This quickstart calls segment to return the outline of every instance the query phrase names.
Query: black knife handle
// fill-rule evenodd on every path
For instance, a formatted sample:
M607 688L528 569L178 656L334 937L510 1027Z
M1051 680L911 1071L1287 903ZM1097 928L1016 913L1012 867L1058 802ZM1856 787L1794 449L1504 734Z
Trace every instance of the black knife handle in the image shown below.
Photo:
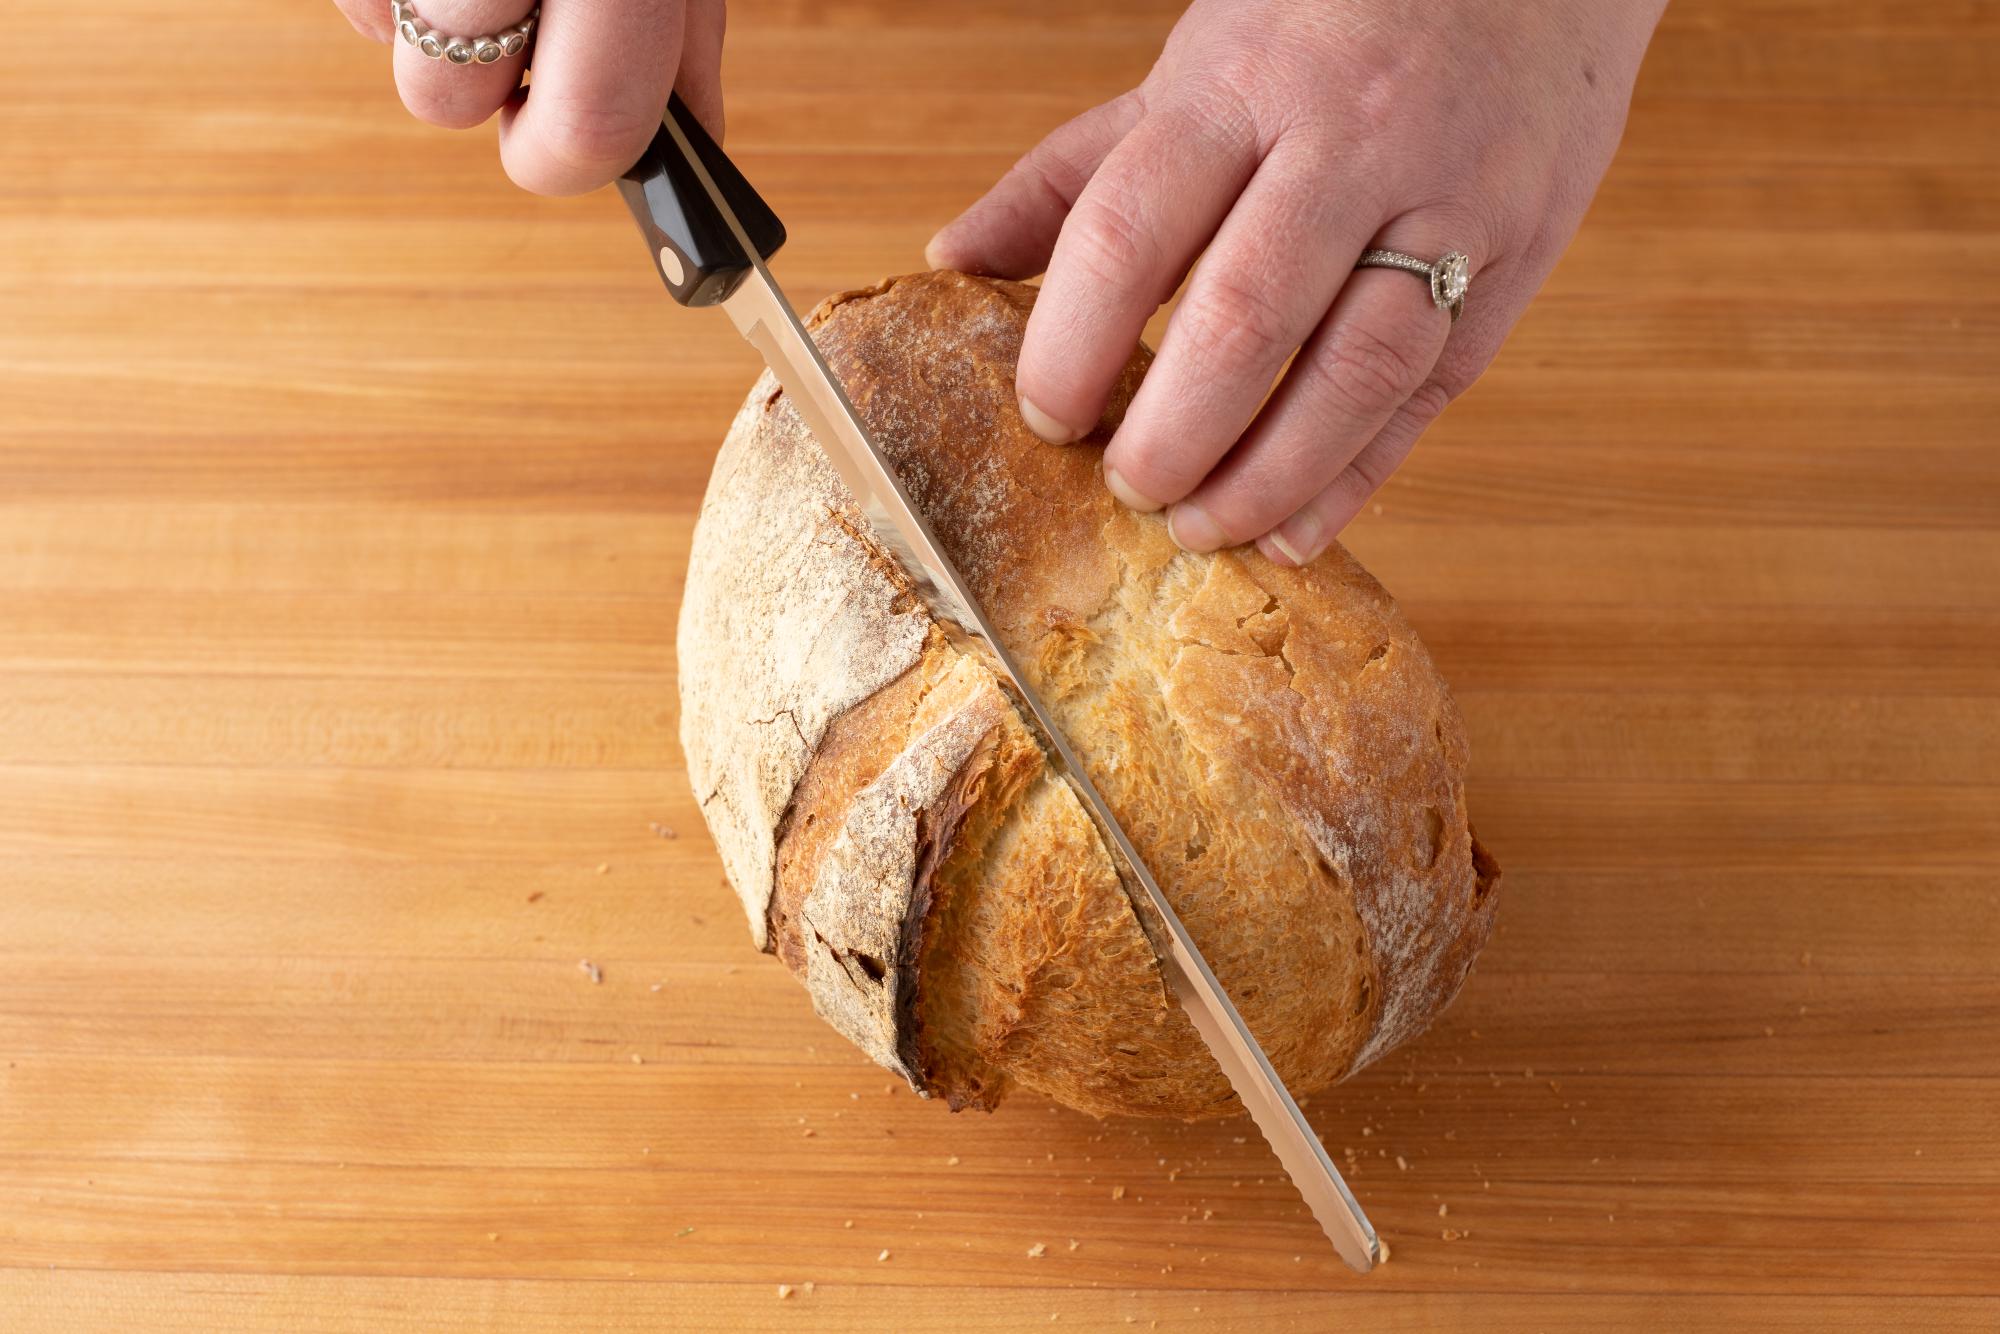
M664 123L638 162L616 184L648 243L656 269L673 297L684 306L716 305L729 296L752 269L751 261L702 182L691 159L671 131L678 128L762 259L770 258L787 239L783 225L676 94L670 98Z

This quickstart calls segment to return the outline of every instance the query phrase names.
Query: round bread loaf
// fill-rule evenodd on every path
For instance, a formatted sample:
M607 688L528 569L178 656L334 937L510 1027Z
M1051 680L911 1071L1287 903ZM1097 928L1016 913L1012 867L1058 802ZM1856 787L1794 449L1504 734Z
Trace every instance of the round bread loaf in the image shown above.
M1426 652L1383 589L1338 545L1300 571L1275 566L1251 548L1203 556L1178 550L1161 519L1118 506L1099 477L1101 448L1143 375L1148 355L1134 356L1095 435L1079 445L1050 446L1029 433L1017 414L1013 370L1035 288L939 271L830 298L811 318L819 345L1268 1053L1296 1094L1324 1088L1423 1028L1453 997L1490 929L1497 872L1469 829L1462 778L1468 752L1460 716ZM1202 1117L1236 1110L1236 1099L1167 989L1111 859L1072 788L1056 777L987 666L934 623L884 551L770 374L757 383L721 447L696 530L678 637L682 736L695 793L757 942L801 977L823 1019L918 1090L960 1107L992 1107L1016 1084L1091 1113Z

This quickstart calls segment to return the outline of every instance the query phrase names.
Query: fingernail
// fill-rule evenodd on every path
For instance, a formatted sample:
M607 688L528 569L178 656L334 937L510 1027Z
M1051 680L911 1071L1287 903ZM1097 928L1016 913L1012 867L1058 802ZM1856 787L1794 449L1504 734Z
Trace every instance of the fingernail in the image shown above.
M1298 515L1288 525L1292 531L1288 536L1283 529L1273 530L1268 536L1273 545L1295 565L1302 567L1319 555L1321 526L1316 518L1309 515Z
M1104 478L1107 487L1118 501L1128 508L1141 513L1153 513L1162 508L1161 503L1145 496L1130 485L1115 468L1105 467Z
M1197 553L1211 552L1229 544L1226 535L1211 517L1197 505L1190 502L1183 502L1173 507L1168 517L1168 531L1174 542L1184 550Z
M1019 412L1025 423L1033 433L1049 443L1064 444L1080 438L1085 432L1067 426L1039 408L1022 394L1018 399Z

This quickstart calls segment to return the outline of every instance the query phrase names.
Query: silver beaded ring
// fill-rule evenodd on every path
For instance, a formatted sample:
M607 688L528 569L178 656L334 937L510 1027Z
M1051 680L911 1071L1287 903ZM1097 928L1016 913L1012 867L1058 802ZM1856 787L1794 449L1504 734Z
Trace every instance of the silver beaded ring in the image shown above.
M390 0L391 13L397 32L403 40L429 58L442 60L455 65L490 64L525 51L539 15L539 7L534 8L520 23L492 34L474 37L451 36L434 30L419 16L410 0Z

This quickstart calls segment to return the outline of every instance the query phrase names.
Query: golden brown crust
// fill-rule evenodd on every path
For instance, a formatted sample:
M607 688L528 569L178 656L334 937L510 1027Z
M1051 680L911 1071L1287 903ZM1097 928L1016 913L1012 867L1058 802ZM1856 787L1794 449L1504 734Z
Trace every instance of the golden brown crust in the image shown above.
M834 297L813 318L825 354L1203 948L1295 1092L1319 1089L1421 1028L1454 994L1491 925L1493 866L1471 837L1463 800L1464 727L1421 645L1381 588L1339 547L1299 572L1269 565L1253 549L1200 557L1177 551L1158 520L1116 506L1098 478L1100 446L1146 369L1135 356L1095 437L1079 446L1051 447L1028 433L1015 411L1012 371L1034 289L940 272ZM991 1106L1015 1083L1091 1111L1195 1116L1230 1110L1234 1099L1166 990L1109 857L1071 789L1049 775L1031 738L986 671L933 631L813 736L784 815L771 818L771 884L743 897L767 905L769 938L830 1020L886 1064L958 1106ZM901 646L893 574L850 546L838 552L851 595L829 661L874 642ZM763 495L764 523L853 534L853 512L796 469ZM783 403L733 432L717 471L732 465L737 436L798 448L805 435ZM740 504L697 530L697 556L741 549ZM776 606L791 592L780 567L754 579L753 601ZM741 738L707 709L706 753ZM684 667L683 689L711 699L719 692ZM738 653L736 671L764 670Z

